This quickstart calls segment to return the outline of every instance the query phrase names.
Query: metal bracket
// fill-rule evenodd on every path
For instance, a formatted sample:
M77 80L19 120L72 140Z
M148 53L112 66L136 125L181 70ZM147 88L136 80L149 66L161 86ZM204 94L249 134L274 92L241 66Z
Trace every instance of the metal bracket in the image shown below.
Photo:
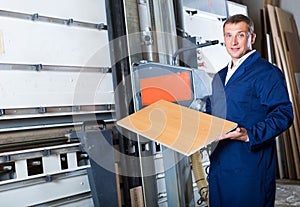
M147 46L151 45L153 44L153 40L150 29L148 27L148 29L142 32L142 36L143 44Z
M46 113L47 112L46 107L40 107L39 109L39 113Z
M51 149L45 149L43 153L43 156L50 156L51 154Z
M112 109L112 105L110 104L107 105L107 110L111 110Z
M53 178L52 179L52 175L46 175L45 177L45 181L48 182L52 182Z
M36 12L35 14L33 14L31 19L34 21L38 20L39 16L38 12L37 14Z
M78 106L74 106L73 109L74 112L79 112L81 110L81 106L77 105Z
M96 28L100 30L106 29L105 28L105 27L104 23L99 23L101 24L97 24Z
M43 65L41 64L36 64L38 65L34 65L35 67L36 72L37 71L41 71L43 69Z
M5 110L4 109L0 109L0 116L5 114Z
M67 25L70 25L74 23L74 20L71 18L65 21Z
M4 155L3 158L4 162L10 162L11 160L11 156L9 155Z
M217 18L219 21L223 22L228 18Z

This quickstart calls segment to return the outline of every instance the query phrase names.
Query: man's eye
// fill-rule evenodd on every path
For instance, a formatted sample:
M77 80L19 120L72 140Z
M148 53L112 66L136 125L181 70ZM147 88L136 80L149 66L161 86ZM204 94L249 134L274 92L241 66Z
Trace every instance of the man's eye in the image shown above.
M243 33L239 33L238 37L239 35L239 38L244 38L245 36L245 34Z

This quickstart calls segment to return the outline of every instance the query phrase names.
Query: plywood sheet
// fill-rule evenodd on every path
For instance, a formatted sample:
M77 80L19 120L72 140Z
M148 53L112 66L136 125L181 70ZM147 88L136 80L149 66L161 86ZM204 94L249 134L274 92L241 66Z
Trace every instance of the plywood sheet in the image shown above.
M263 0L263 7L267 6L268 5L279 6L279 0Z
M285 32L285 38L287 46L287 48L291 62L292 70L292 72L296 73L300 73L300 60L299 56L300 52L300 43L298 35L298 33L294 32L293 33L289 32Z
M236 123L213 116L176 104L164 100L160 100L118 121L116 124L120 126L161 144L178 152L188 156L210 143L216 140L219 136L228 132L237 127Z
M287 32L294 32L294 29L292 23L293 15L290 13L278 7L275 7L276 14L278 19L280 31L283 38L284 34L282 33Z

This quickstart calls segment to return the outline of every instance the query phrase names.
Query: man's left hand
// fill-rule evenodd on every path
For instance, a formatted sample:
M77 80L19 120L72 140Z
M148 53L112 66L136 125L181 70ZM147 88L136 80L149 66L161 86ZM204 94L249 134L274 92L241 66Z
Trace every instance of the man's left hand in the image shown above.
M246 129L241 127L237 127L235 130L224 135L219 138L218 141L225 139L229 139L236 140L245 141L245 142L249 141L248 134Z

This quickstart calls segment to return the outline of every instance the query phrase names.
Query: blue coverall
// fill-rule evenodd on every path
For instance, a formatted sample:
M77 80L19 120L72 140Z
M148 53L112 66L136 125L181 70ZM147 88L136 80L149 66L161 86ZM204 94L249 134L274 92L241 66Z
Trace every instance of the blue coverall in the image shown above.
M293 111L283 74L280 69L270 63L261 57L259 53L256 51L243 62L225 85L225 78L227 73L228 67L223 68L214 77L212 83L212 95L207 99L206 108L207 113L238 123L238 125L247 129L249 142L237 141L227 139L218 142L210 157L210 170L208 178L209 186L210 207L270 207L274 205L276 186L276 152L275 137L283 132L290 127L293 121Z

